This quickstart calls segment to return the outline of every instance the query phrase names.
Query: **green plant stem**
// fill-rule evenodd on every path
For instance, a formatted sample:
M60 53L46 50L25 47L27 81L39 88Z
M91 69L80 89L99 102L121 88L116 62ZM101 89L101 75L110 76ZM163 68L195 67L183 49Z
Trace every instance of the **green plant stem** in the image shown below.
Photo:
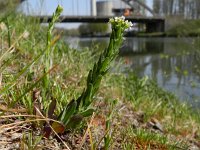
M109 44L107 49L105 49L103 53L100 56L98 62L94 64L93 69L91 69L88 75L87 80L87 85L86 89L78 99L78 106L82 101L82 106L80 106L85 108L83 109L87 109L88 106L92 103L92 99L95 94L98 90L103 76L107 73L110 68L112 61L115 59L119 52L119 49L123 40L123 33L125 29L120 25L116 24L112 25L112 32L110 38Z
M115 59L119 52L119 49L123 40L123 33L125 29L129 28L132 24L124 20L126 18L122 17L119 17L121 18L115 17L117 18L110 19L109 23L110 22L112 26L112 32L110 37L110 41L108 47L101 54L97 62L95 63L94 64L93 69L90 70L88 75L87 80L86 90L84 90L79 98L75 101L71 101L63 110L59 116L61 116L61 123L62 121L66 126L70 126L67 124L72 124L76 121L72 118L77 118L78 115L79 117L78 123L81 123L81 120L85 117L87 117L91 115L94 110L89 109L90 106L93 101L93 98L100 86L101 81L103 76L107 73L110 68L112 61ZM66 118L67 115L67 119L62 119L62 118ZM82 114L88 114L84 116ZM73 104L71 102L75 105L70 105Z
M60 18L59 17L61 14L63 10L63 9L59 4L58 7L56 9L55 13L53 13L52 20L49 24L47 34L46 52L45 55L44 60L45 58L45 66L44 73L46 73L52 66L52 58L51 60L52 52L51 44L52 38L52 33L55 26L56 21ZM47 89L49 85L49 74L47 74L43 81L45 89Z

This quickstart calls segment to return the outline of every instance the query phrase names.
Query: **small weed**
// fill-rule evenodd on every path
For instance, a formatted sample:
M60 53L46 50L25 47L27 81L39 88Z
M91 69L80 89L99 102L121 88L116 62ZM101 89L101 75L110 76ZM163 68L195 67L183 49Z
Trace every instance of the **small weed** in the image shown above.
M23 150L27 149L30 150L36 150L41 147L38 146L42 139L42 136L36 136L31 132L26 135L24 134L21 140L20 149Z

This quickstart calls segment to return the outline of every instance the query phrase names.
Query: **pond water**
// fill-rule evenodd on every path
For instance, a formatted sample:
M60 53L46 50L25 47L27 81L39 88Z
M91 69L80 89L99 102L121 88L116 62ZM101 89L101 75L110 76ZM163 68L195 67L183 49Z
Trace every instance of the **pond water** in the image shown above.
M200 108L200 47L200 43L198 51L198 43L196 43L197 39L195 38L126 38L120 50L120 56L125 59L125 63L124 67L136 72L140 76L147 76L152 79L156 81L158 85L173 93L178 96L181 100L186 101L193 105L193 107ZM78 48L92 47L92 45L98 44L97 48L105 48L108 43L109 39L107 38L67 38L67 42L69 43L71 47Z

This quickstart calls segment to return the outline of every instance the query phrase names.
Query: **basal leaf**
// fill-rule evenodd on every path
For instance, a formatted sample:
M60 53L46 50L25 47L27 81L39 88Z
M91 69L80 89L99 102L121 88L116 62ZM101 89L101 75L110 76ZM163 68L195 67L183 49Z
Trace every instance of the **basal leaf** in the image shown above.
M53 130L58 134L59 133L64 133L65 128L63 124L58 122L53 122L52 125Z

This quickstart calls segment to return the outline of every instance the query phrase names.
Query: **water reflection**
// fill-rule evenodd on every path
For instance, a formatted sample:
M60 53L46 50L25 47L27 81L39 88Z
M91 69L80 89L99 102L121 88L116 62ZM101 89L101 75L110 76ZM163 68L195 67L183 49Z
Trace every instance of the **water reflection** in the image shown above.
M161 86L177 95L182 99L190 102L195 107L200 107L200 100L199 100L200 94L200 72L198 68L200 64L199 59L200 57L199 52L195 52L195 47L193 43L194 38L127 38L120 50L120 55L124 58L126 63L125 67L126 69L135 71L139 76L143 76L147 75L154 80ZM90 38L86 39L79 39L79 46L82 47L88 46L91 47L91 43L99 43L100 41L101 48L105 48L108 43L108 38L93 39ZM199 101L197 102L196 104L195 100Z
M124 44L120 50L120 55L123 56L136 55L140 54L143 55L150 54L154 54L163 52L164 48L164 42L162 38L155 39L141 38L127 38L124 42Z
M185 38L181 39L167 38L161 38L163 39L157 38L151 39L141 39L144 41L143 45L144 51L133 52L133 53L129 52L129 55L124 56L128 60L130 68L136 72L139 76L143 76L147 75L153 79L161 86L174 93L184 100L188 101L194 100L195 97L197 100L200 95L200 78L199 73L196 72L197 69L195 67L199 62L199 55L194 51L194 47L190 44L193 39ZM131 40L133 44L138 40L132 39L128 40L130 46ZM200 108L200 103L196 103L193 101L192 104L196 106L198 104ZM129 50L133 50L132 45ZM139 41L138 44L142 44ZM139 49L142 46L138 46ZM140 55L134 55L136 54L142 54Z

